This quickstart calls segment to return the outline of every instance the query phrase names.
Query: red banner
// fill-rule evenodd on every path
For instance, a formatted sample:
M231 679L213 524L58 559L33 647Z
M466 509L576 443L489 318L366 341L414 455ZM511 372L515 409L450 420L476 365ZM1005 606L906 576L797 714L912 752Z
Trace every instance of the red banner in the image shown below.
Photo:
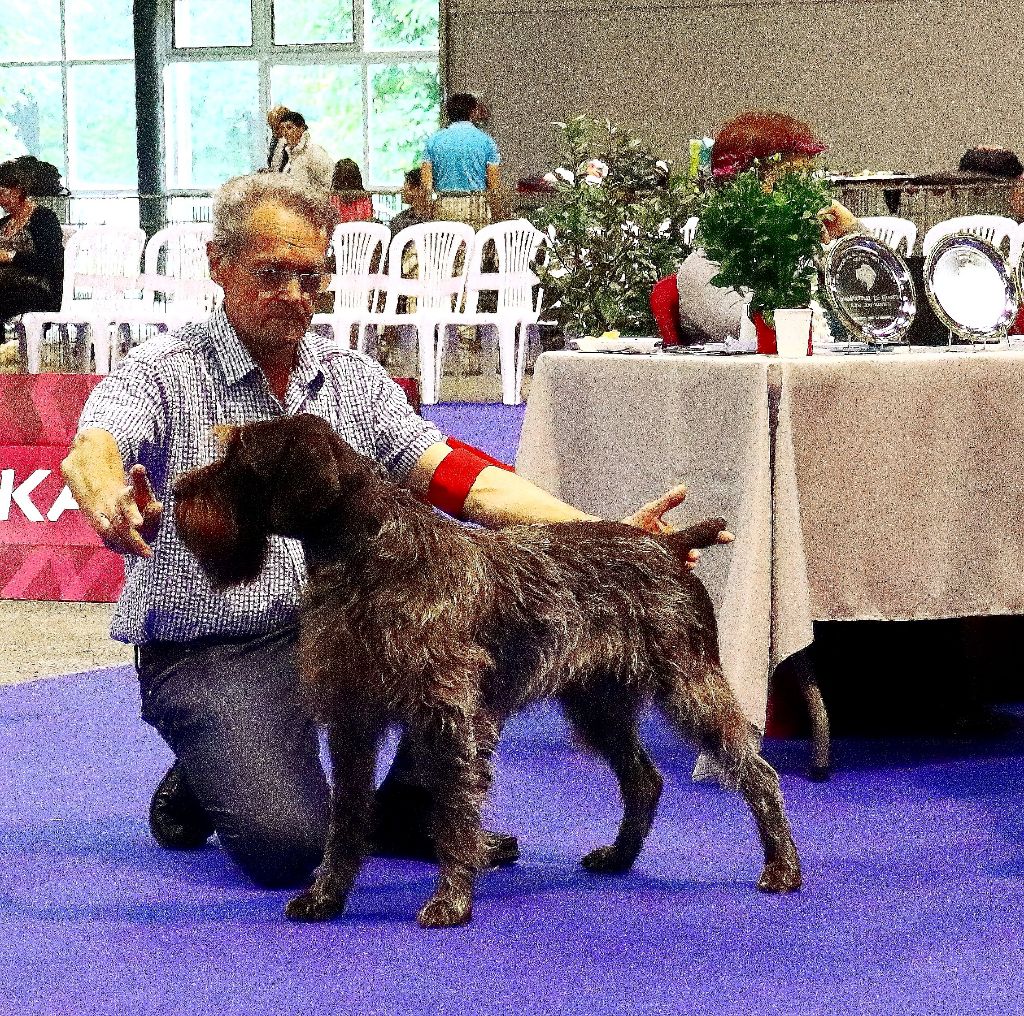
M45 374L0 376L0 495L0 598L105 602L115 602L123 582L123 563L120 557L105 549L83 518L60 474L60 465L76 432L78 419L87 396L100 380L98 376Z

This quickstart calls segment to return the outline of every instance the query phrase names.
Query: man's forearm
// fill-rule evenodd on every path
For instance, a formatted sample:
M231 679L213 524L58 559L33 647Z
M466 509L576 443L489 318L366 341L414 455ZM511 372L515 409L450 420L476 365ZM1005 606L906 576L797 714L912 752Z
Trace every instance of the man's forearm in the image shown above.
M554 497L515 473L495 467L488 467L481 472L471 488L465 503L463 518L493 528L506 525L556 522L578 520L595 520L597 516L589 515Z
M550 495L533 484L509 470L487 465L474 479L459 514L462 518L492 528L505 525L595 519ZM426 497L433 477L439 465L453 451L448 445L439 442L426 450L414 467L408 481L410 488L421 497Z

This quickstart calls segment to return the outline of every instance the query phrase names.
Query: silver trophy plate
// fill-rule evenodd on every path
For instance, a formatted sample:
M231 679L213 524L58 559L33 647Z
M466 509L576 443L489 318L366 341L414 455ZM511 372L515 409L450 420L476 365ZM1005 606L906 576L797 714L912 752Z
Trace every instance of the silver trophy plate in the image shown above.
M915 288L909 269L901 256L880 240L866 235L851 235L838 240L826 251L824 263L824 290L830 304L846 329L854 336L875 345L899 343L905 337L913 322L917 308Z
M947 326L952 334L965 342L997 341L1007 333L1015 318L1018 305L1017 288L1008 265L999 250L986 240L969 233L956 233L942 238L931 251L925 263L924 278L927 297L938 318Z

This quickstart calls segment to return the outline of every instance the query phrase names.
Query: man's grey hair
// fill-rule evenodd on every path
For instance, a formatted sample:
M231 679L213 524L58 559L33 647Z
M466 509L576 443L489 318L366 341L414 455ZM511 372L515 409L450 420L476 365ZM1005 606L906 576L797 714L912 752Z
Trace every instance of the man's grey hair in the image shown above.
M226 257L233 258L240 254L250 237L251 218L256 209L262 204L276 204L299 215L313 227L329 238L336 221L336 215L322 193L308 189L288 176L277 173L260 173L231 178L214 192L212 216L213 222L212 244Z

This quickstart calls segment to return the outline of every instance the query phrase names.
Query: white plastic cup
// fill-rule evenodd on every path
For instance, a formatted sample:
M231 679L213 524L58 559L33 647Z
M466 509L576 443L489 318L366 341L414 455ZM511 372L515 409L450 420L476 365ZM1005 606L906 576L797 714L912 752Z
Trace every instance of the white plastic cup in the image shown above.
M811 328L812 312L811 308L775 309L774 316L778 356L786 358L799 358L808 356Z

